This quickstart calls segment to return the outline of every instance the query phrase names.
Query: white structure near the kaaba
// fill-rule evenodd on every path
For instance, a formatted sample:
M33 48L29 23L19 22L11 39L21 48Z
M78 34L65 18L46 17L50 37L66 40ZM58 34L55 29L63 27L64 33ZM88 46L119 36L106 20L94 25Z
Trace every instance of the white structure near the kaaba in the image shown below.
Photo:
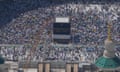
M100 71L105 72L117 72L115 71L119 72L118 71L120 72L120 60L115 54L115 44L112 40L111 33L111 26L109 23L108 28L108 36L106 40L105 41L105 49L102 57L98 58L95 63L97 67L98 67Z

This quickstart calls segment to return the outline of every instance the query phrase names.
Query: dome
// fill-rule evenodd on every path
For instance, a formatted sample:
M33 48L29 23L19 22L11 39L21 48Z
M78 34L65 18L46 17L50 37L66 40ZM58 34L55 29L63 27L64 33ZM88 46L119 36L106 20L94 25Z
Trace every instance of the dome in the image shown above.
M5 60L1 55L0 58L0 64L4 64Z
M119 58L115 56L114 58L107 58L103 56L99 58L98 58L96 62L95 63L97 67L104 69L114 69L120 67L120 59Z

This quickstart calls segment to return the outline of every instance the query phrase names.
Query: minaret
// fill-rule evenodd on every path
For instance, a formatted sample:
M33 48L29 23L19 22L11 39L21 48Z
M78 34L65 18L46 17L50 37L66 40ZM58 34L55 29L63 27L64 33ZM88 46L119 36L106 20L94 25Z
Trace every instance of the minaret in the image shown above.
M103 71L107 72L108 70L109 72L119 70L120 64L120 59L116 56L115 55L115 49L114 48L115 44L112 40L111 30L112 26L111 24L108 24L107 29L108 27L108 33L107 38L104 43L105 44L104 48L105 46L105 49L102 57L98 58L95 63L96 66Z
M111 35L111 28L112 28L111 24L108 24L108 33L107 38L104 43L105 43L105 48L103 56L108 58L112 58L115 57L115 53L114 46L115 46L112 40Z

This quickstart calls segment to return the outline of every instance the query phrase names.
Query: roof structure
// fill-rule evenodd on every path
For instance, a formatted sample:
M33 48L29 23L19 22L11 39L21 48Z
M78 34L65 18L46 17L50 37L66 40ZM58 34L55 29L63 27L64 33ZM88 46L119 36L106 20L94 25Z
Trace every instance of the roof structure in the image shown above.
M4 64L5 61L3 57L0 56L0 64Z
M102 69L113 69L114 70L116 68L120 67L120 59L119 58L115 56L114 58L107 58L103 56L99 58L98 58L95 63L97 67L101 68Z

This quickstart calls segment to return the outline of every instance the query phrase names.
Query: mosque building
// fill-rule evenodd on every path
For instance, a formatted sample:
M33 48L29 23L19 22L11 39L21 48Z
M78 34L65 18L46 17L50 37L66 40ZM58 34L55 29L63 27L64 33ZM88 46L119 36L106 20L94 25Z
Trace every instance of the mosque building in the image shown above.
M104 48L105 46L105 49L103 53L103 56L97 59L95 63L95 64L99 69L99 71L104 72L118 72L120 69L120 60L115 54L115 43L112 41L111 30L112 27L111 24L108 24L108 34L107 38L104 43L105 43Z

